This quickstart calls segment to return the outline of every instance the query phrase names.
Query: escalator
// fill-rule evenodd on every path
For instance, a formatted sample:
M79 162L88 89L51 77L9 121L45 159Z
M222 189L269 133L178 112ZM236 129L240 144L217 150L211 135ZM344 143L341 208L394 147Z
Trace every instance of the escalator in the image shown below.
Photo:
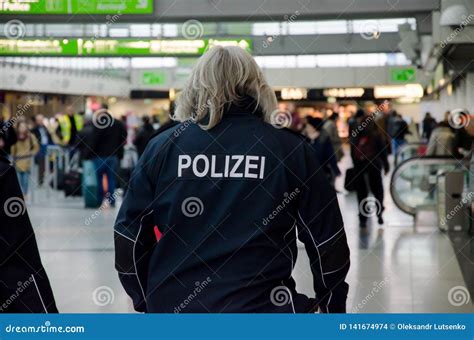
M437 182L437 176L443 173L456 170L464 171L465 177L464 182L467 183L469 175L469 161L455 159L451 157L428 156L408 158L397 164L391 178L390 189L391 195L394 202L397 207L404 212L415 217L421 211L436 211L438 207ZM467 184L464 185L467 191Z
M395 160L394 162L395 166L399 165L401 163L406 160L411 158L424 156L426 152L427 147L427 143L418 142L416 143L409 143L402 145L395 156Z

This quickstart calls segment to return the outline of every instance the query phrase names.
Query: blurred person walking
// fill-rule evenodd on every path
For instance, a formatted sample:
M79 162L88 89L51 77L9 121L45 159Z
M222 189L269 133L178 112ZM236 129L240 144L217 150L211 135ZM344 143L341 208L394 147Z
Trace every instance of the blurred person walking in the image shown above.
M407 122L403 118L402 116L395 111L394 110L392 116L390 126L391 124L390 134L392 145L392 150L394 155L397 155L398 151L399 151L400 147L406 144L406 135L411 134L411 132L409 131Z
M17 137L13 122L9 120L5 121L4 117L2 112L0 112L0 150L3 150L6 154L10 154L11 148L17 141Z
M465 113L464 111L456 113L458 115L459 121L455 127L453 144L453 148L455 156L459 158L463 158L470 155L471 149L473 142L473 137L469 134L468 130L468 126L470 122L470 116L466 109Z
M38 152L40 148L36 138L28 129L26 122L22 121L17 124L16 130L18 138L18 142L11 147L11 155L14 161L15 167L17 172L18 178L22 192L26 200L28 192L30 173L31 175L31 169L34 157Z
M344 155L342 147L342 143L337 126L337 122L339 118L339 114L335 112L327 118L322 127L329 137L338 163Z
M449 123L449 116L450 112L449 111L445 113L444 120L440 122L434 130L433 130L428 143L426 154L428 156L455 156L454 144L454 140L455 136L453 129Z
M47 147L54 144L50 133L44 124L45 117L41 114L39 114L34 116L32 120L34 125L31 131L36 138L39 143L39 150L35 157L35 162L38 166L38 184L41 185L43 184L45 169L45 160L47 152Z
M329 136L323 128L324 121L320 118L311 117L307 117L307 123L305 126L305 132L309 142L313 149L321 167L332 186L334 187L335 178L341 175L341 172L337 164L337 159Z
M387 154L392 154L391 145L391 140L390 133L391 125L393 118L393 112L391 104L387 101L386 101L379 105L374 117L375 126L379 133L379 135L383 142L384 146L384 150L386 150Z
M422 138L428 141L430 138L433 130L436 128L437 124L436 120L431 116L430 112L426 112L425 116L422 122Z
M143 116L142 121L142 125L139 129L134 140L134 145L136 146L139 158L142 155L149 141L155 132L155 130L149 116Z
M97 208L101 206L103 199L103 193L99 196L99 185L102 186L102 181L98 183L98 177L94 160L96 155L92 147L94 140L94 125L92 121L92 117L88 116L84 121L84 126L78 135L78 142L77 147L80 154L80 164L82 164L82 193L86 209L87 208Z
M108 106L104 104L101 110L95 112L92 120L93 126L91 132L89 149L91 150L93 161L96 169L98 186L98 202L102 202L105 197L111 206L115 206L115 198L114 194L116 186L116 175L118 171L119 161L119 156L122 152L127 139L127 132L125 127L121 120L115 120L108 110ZM103 181L103 176L106 176L107 182L107 191L104 190Z
M60 132L62 140L62 144L69 147L71 151L71 157L74 152L76 146L77 138L78 133L83 127L84 122L83 113L78 114L74 113L74 110L72 106L68 106L66 109L66 113L58 117L59 125Z
M384 198L384 192L382 176L382 170L386 176L389 172L389 166L387 154L387 145L373 122L373 119L362 110L358 110L355 116L355 121L356 127L350 138L351 150L351 155L354 166L354 176L352 180L356 191L359 207L359 226L364 230L367 226L367 222L369 215L367 212L367 205L372 203L376 208L376 213L379 224L383 224ZM368 197L370 191L374 197L375 201L371 203Z

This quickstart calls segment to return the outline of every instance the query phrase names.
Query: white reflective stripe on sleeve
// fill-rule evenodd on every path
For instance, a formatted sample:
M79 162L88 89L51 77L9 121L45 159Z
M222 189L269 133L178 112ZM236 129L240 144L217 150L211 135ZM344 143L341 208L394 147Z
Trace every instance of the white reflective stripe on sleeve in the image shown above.
M39 286L38 286L34 277L34 274L31 275L31 276L35 285L37 292L41 302L46 314L48 314L48 312L43 300L42 296L39 289Z
M141 290L143 297L145 304L146 302L146 297L142 284L138 275L137 267L136 265L135 250L137 241L139 236L142 229L142 223L144 218L154 212L153 211L152 209L150 212L143 216L142 217L140 221L140 225L138 233L134 242L133 251L133 261L135 269L135 274Z

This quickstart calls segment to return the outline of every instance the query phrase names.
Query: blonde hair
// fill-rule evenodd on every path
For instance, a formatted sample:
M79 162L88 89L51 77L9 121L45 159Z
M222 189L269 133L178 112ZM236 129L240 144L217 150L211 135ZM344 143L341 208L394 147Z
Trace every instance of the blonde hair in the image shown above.
M263 119L270 123L272 114L277 108L277 102L275 94L266 81L261 70L251 55L240 47L230 46L225 47L217 46L211 49L200 58L177 100L177 105L173 119L182 122L190 119L199 123L202 129L211 129L221 121L226 105L238 102L246 96L252 97L256 102L255 111L259 106L263 113ZM207 117L207 124L203 125L202 120Z

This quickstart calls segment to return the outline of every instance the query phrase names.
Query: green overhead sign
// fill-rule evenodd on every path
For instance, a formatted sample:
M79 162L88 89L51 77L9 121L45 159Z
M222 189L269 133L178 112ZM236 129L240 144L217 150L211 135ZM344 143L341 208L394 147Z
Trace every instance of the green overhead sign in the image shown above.
M74 14L89 14L93 15L98 14L153 14L153 0L64 0L0 0L0 14L30 14L34 15L57 14L61 15Z
M392 68L390 71L391 76L391 80L392 82L401 83L408 83L415 82L416 80L416 71L413 67L410 67L406 68Z
M227 45L238 46L252 52L252 40L248 39L200 39L196 40L144 39L75 39L23 39L19 40L11 39L0 39L0 56L58 56L73 57L77 56L90 57L122 57L145 56L198 56L203 54L209 48L216 45L229 46Z
M166 75L164 72L156 71L144 71L142 74L142 83L145 85L162 85L166 83Z

